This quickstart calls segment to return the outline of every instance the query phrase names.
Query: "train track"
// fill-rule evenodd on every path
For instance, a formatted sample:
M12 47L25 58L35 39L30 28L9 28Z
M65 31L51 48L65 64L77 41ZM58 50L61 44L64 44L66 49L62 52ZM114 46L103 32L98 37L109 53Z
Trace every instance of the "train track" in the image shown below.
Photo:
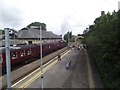
M37 67L33 69L32 69L21 76L20 76L17 78L12 80L12 87L14 87L19 81L20 83L20 79L21 80L27 76L28 76L34 72L40 69L39 67L41 66L39 66ZM61 52L55 52L56 56L55 56L48 61L50 62L45 62L43 67L45 67L49 64L52 63L56 58L57 60L57 56L59 54L56 54L57 53L59 53ZM61 56L65 53L67 52L67 47L66 49L62 51L61 54ZM5 89L6 87L6 83L4 83L2 82L3 85L2 86L3 88L2 89ZM6 81L6 77L5 75L2 79L2 81ZM14 71L11 73L14 75L13 78L15 75L13 73L16 71ZM33 63L35 62L31 62ZM48 54L48 56L49 56L49 55ZM39 60L38 59L38 61L39 61ZM33 65L34 65L35 64L33 64ZM27 65L26 64L26 66L27 66ZM18 74L17 73L17 75L18 75ZM1 89L1 86L0 88Z
M23 81L31 76L34 76L32 78L27 81L28 82L22 83L24 84L19 87L16 88L23 88L21 89L25 88L39 77L48 70L55 64L58 62L58 58L56 55L56 57L50 60L50 61L43 65L43 73L39 71L42 69L40 67L34 70L30 73L22 78L16 82L14 82L14 84L12 86L13 89L15 86ZM68 52L69 54L70 50L67 50L62 53L61 54L61 60ZM37 73L37 74L36 75L36 73Z

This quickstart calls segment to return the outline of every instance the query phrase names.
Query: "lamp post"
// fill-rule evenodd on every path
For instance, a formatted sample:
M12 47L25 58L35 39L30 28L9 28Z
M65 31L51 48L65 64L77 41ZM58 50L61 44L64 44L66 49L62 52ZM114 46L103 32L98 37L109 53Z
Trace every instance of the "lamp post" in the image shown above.
M41 65L40 64L41 68L41 72L42 84L41 86L42 90L43 90L43 73L42 60L42 37L41 26L40 27L40 54L41 60L40 58L41 63L40 61Z
M7 78L7 88L10 89L11 89L11 84L12 86L11 81L11 68L10 55L10 44L9 40L10 42L9 38L10 40L9 35L9 28L5 28L5 47L6 51L5 49L6 53L6 64Z
M69 45L69 30L68 33L67 37L68 35L68 47Z
M14 39L14 46L15 44L15 31L13 31Z

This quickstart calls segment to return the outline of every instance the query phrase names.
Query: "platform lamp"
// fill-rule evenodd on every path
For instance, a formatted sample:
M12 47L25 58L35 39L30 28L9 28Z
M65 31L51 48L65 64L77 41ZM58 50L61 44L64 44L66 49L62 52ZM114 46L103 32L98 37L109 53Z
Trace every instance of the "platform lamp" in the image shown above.
M41 69L39 70L41 70L41 74L42 84L41 86L42 90L43 90L43 71L42 62L43 64L42 59L42 29L40 25L40 57L41 57L40 61L41 65L40 64Z
M69 45L69 30L68 33L67 37L68 35L68 47Z
M6 67L7 75L7 86L8 90L12 89L11 88L12 83L11 82L11 66L10 53L10 41L9 32L9 28L5 28L4 31L5 29L5 44L6 58L6 65L7 69Z

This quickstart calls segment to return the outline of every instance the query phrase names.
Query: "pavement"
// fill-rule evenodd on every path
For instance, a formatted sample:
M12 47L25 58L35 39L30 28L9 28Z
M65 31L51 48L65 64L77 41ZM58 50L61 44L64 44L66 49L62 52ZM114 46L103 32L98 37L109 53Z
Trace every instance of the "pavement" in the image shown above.
M74 49L71 49L69 53L62 58L61 61L55 62L57 64L55 64L48 70L43 74L43 79L40 77L39 77L30 83L26 88L42 88L40 87L47 88L98 88L96 87L102 88L101 82L99 76L97 72L95 70L95 74L94 72L94 68L96 67L92 68L94 67L91 68L91 66L89 58L87 53L86 50L79 50L76 48L72 48ZM68 68L65 67L69 64ZM97 85L95 84L96 82L97 80Z

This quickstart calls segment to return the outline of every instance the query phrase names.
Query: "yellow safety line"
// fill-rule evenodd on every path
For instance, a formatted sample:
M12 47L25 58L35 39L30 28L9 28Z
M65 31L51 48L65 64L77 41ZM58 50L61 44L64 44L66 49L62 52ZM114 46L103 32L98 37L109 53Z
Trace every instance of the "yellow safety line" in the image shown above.
M18 88L26 88L27 87L38 78L44 73L48 70L59 61L55 60L52 64L48 65L43 71L41 74L41 71L34 76L26 82L21 86Z
M68 50L70 51L64 52L66 53L62 55L61 58L62 58L72 50Z
M57 59L43 69L42 74L41 71L34 76L23 84L19 87L17 88L22 88L23 89L27 87L34 81L38 78L44 73L48 70L54 65L58 62L58 59ZM62 58L72 50L69 50L69 51L62 55L61 58Z

